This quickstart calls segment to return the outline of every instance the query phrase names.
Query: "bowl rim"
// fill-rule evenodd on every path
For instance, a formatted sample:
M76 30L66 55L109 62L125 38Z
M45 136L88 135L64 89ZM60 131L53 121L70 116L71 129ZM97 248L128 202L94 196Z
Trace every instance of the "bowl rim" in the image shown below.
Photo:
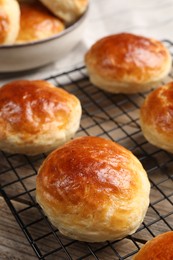
M77 21L72 24L60 33L56 34L51 37L40 40L38 40L26 43L13 44L5 45L0 45L0 50L3 49L9 49L25 47L32 46L40 44L54 40L55 40L62 37L75 29L82 23L88 13L89 8L89 4L88 4L86 9L84 13L79 17Z

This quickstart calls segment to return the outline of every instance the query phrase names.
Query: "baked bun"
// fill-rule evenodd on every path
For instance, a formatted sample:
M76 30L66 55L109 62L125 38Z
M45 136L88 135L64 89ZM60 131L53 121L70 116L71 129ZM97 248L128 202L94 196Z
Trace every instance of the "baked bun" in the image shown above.
M60 17L66 24L70 24L76 21L80 16L86 9L88 4L88 0L64 0L66 1L58 0L40 0L44 5L58 17Z
M19 32L20 20L20 10L18 2L15 0L0 0L0 44L13 44L15 41Z
M73 140L51 153L43 163L38 174L36 184L36 199L54 226L58 228L61 233L73 239L91 242L97 242L120 239L134 232L142 222L148 207L150 186L146 173L138 159L129 151L116 143L99 137L81 137Z
M159 235L146 243L141 249L138 253L133 259L136 260L172 260L173 258L173 231L169 231L171 232L162 233L164 234Z
M18 37L16 42L19 43L23 43L32 41L41 40L47 38L48 38L57 34L64 30L64 24L60 19L56 17L52 14L42 5L38 2L20 2L21 17L20 22L20 29Z
M146 139L152 144L169 152L173 153L173 82L171 82L159 88L154 91L148 95L143 104L140 111L140 122L142 131Z
M157 83L167 75L171 68L171 55L162 43L153 39L148 38L127 33L120 33L122 34L111 35L96 42L85 55L85 62L91 82L98 87L106 91L114 93L132 93L143 92L157 86Z
M19 153L33 155L51 151L68 140L73 137L79 126L81 114L81 106L79 101L75 96L70 94L62 89L54 87L51 83L40 80L33 81L23 80L19 80L7 84L0 88L0 149L10 153Z

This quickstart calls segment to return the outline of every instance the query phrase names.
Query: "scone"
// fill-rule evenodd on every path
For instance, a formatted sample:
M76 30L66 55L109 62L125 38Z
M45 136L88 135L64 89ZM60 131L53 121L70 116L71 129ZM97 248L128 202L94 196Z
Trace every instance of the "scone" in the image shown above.
M17 81L5 85L0 88L0 149L10 153L18 153L30 155L34 155L51 151L64 143L73 137L79 126L81 115L81 107L80 102L74 95L70 94L62 89L54 87L51 83L39 80L34 81L22 80Z
M152 144L169 152L173 153L173 82L171 82L166 85L160 87L149 94L141 107L140 114L140 122L142 131L146 139Z
M103 38L96 42L88 51L85 56L85 62L91 82L98 87L106 91L114 93L132 93L143 92L157 86L157 83L167 75L171 68L171 56L168 50L161 42L148 38L127 33L120 33Z
M20 1L20 6L21 14L20 25L20 29L19 34L16 41L18 43L25 43L33 41L41 40L47 38L48 38L57 34L64 30L65 26L63 22L58 18L56 17L48 10L42 5L38 2L33 1L29 2Z
M141 249L138 253L133 259L134 260L173 260L173 231L171 231L159 235L154 238L146 243Z
M13 44L15 41L19 32L20 22L20 10L18 2L15 0L0 0L0 44Z
M58 0L40 0L47 8L58 17L60 17L67 25L71 24L77 20L80 16L86 9L88 4L88 0L64 0L66 1Z
M123 147L109 140L97 137L80 137L69 142L51 153L43 163L38 174L36 184L36 198L45 213L54 226L58 228L61 233L73 239L91 242L97 242L120 239L134 232L142 222L147 210L149 203L149 196L150 186L147 175L141 164L135 156L129 151Z

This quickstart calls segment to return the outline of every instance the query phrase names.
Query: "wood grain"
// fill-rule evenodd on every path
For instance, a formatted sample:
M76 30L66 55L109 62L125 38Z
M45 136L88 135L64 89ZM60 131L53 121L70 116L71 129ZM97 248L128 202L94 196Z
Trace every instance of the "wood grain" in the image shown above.
M1 196L0 198L0 259L3 260L31 260L36 260L37 258L34 252L30 246L28 242L20 228L15 219L11 213L4 200Z

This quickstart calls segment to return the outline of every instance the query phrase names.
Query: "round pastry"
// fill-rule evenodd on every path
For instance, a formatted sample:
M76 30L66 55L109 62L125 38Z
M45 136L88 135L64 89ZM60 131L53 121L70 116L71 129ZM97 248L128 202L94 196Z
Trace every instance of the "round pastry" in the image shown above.
M62 89L54 87L51 83L39 80L34 81L22 80L17 81L5 85L0 88L0 149L10 153L19 153L33 155L51 151L64 143L72 137L73 137L79 126L81 114L81 106L79 101L75 96L70 94Z
M88 0L64 0L66 1L58 0L40 0L44 5L58 17L60 17L66 24L70 24L74 22L86 10L88 4Z
M98 87L106 91L114 93L132 93L143 92L157 86L157 83L167 75L171 68L171 56L166 47L161 42L148 38L127 33L119 33L121 34L111 35L101 39L94 44L85 55L85 62L91 82Z
M39 170L36 183L36 198L43 210L54 226L58 228L61 233L73 239L91 242L97 242L120 239L136 231L143 220L148 207L150 186L146 173L138 159L129 151L123 147L109 140L97 137L81 137L71 141L52 152L44 162Z
M42 5L38 2L20 2L21 17L20 22L20 29L19 34L16 41L18 43L24 43L33 41L40 40L53 36L59 33L64 30L64 26L63 22L52 14Z
M20 10L18 2L15 0L0 0L0 44L13 44L15 41L19 32L20 20Z
M141 108L140 113L140 122L142 131L146 139L152 144L158 147L173 153L173 82L171 82L159 88L150 93L145 100Z
M137 255L132 259L137 260L172 260L173 258L173 231L170 231L159 235L146 243L140 250Z

